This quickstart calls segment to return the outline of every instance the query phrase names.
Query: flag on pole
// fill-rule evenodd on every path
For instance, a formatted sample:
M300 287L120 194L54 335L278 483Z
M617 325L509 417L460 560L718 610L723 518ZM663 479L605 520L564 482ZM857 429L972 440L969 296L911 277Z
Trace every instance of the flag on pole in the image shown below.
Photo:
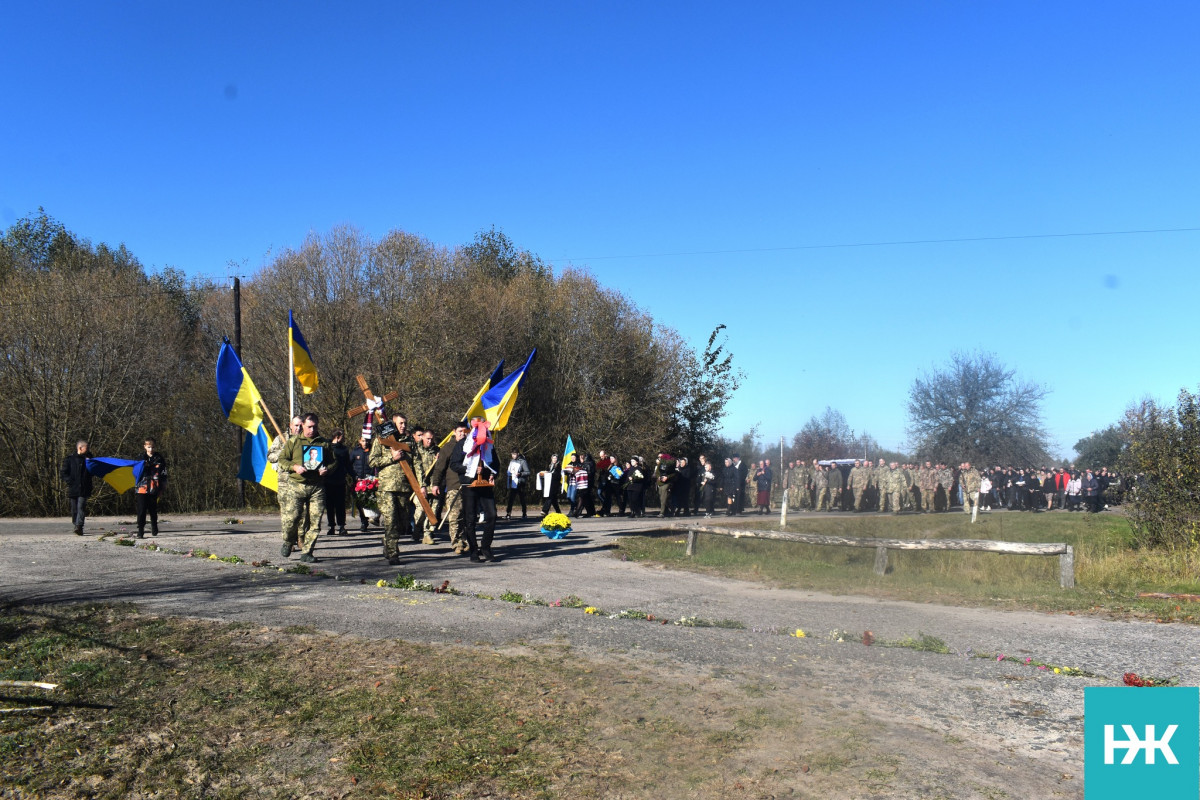
M243 428L253 435L262 426L263 414L261 407L261 396L231 345L226 340L222 345L218 356L216 370L216 387L223 411L230 422Z
M503 372L504 360L502 359L491 375L484 383L475 396L467 411L460 420L465 423L473 416L485 416L481 400L490 387L500 382ZM439 444L439 448L444 448L454 435L451 430Z
M487 390L479 402L493 431L499 431L505 427L515 404L519 390L524 381L528 369L534 361L537 351L535 347L524 364Z
M568 434L566 440L562 461L562 466L566 466L569 458L576 454L576 449L570 434ZM569 475L564 470L562 473L562 489L564 493L568 490L568 485Z
M273 491L278 491L278 475L266 457L272 440L264 425L260 394L231 345L227 341L222 344L217 360L216 377L217 391L224 413L231 422L246 430L250 435L244 440L238 477L256 482Z
M238 477L244 480L254 481L271 490L278 492L278 474L273 466L268 462L267 457L271 444L271 438L261 420L258 429L254 434L247 437L244 441Z
M293 368L297 381L301 384L304 394L311 394L318 387L318 376L317 369L311 357L311 353L300 329L296 326L292 312L289 308L289 335L290 349L293 362Z
M90 473L101 478L115 490L121 494L135 487L142 474L144 461L103 457L101 458L89 458L86 462L86 467Z

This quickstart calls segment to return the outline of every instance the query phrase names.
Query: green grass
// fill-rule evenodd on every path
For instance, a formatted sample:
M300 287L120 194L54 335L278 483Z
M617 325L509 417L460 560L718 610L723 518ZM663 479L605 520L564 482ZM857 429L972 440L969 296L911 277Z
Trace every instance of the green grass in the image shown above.
M1075 612L1094 611L1194 622L1200 617L1200 602L1138 598L1139 592L1200 594L1200 552L1189 553L1135 550L1129 523L1122 515L1054 513L986 513L973 526L963 513L887 516L849 514L827 518L790 518L788 531L850 537L915 539L932 538L960 538L1031 542L1066 542L1075 548L1076 589L1064 590L1058 586L1059 558L952 551L889 551L889 571L884 577L874 575L874 549L837 547L700 534L695 557L687 558L680 531L621 539L620 551L628 558L792 588L910 600ZM737 520L735 527L778 530L777 521Z

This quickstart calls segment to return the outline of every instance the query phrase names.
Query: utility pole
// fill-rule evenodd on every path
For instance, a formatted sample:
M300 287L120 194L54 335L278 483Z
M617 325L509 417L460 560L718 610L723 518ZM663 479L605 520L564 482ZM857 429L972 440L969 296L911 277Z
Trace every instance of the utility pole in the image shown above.
M240 278L235 276L232 284L234 319L234 349L240 361L241 357L241 313ZM237 482L238 488L238 498L239 508L245 508L245 490L244 481L239 477ZM244 438L245 432L242 427L238 425L238 447L239 459L244 447Z

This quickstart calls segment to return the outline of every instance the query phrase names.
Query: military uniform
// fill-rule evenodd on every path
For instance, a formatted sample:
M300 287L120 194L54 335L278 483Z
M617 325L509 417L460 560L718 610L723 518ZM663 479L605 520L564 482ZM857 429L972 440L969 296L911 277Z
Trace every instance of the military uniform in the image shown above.
M814 472L812 480L813 480L815 494L814 496L817 512L828 510L828 493L829 487L828 474L824 469L819 469Z
M844 486L844 479L840 467L834 465L826 472L829 488L829 505L831 511L841 510L842 493Z
M905 478L903 472L898 468L889 467L885 476L887 494L890 500L893 514L898 514L902 509L902 496L905 485ZM882 511L883 501L881 488L881 498L880 502Z
M934 496L936 492L936 473L932 466L919 467L917 478L920 493L918 510L927 513L934 510Z
M414 449L412 467L421 489L429 489L433 469L439 454L439 450L435 444L427 448L419 444ZM434 528L432 522L426 515L414 491L410 498L411 504L415 511L415 515L413 527L413 536L414 542L419 536L423 544L430 545L435 543L433 536ZM427 497L427 501L436 509L433 504L434 498Z
M862 510L863 497L870 482L870 476L871 470L869 466L865 466L857 463L850 471L849 480L849 487L851 491L853 510L857 512Z
M273 442L268 452L268 462L273 465L278 475L277 498L280 508L281 531L291 509L291 484L286 473L280 468L279 459L284 447L293 436L287 435L277 437Z
M323 457L322 466L328 460L330 443L321 436L310 438L298 435L288 438L277 458L277 464L281 474L280 487L288 483L286 514L281 502L282 536L285 548L299 547L303 555L311 558L321 527L325 512L324 478L316 468L309 467L302 473L296 473L293 468L297 465L304 465L305 449L313 446L322 447Z
M971 516L971 522L975 521L977 516L981 483L981 475L977 469L971 467L962 472L960 477L963 487L964 498L963 503L963 510Z
M384 445L381 439L376 437L372 443L368 465L377 469L378 495L383 533L384 556L391 561L399 558L399 540L407 530L412 508L411 494L415 488L410 486L399 461L393 459L390 447ZM408 444L413 452L415 443L411 437L406 434L396 438L399 442ZM402 454L401 458L407 458L409 454Z
M462 511L463 506L459 474L449 469L449 463L453 450L463 448L462 441L451 439L438 455L429 478L429 485L440 487L442 491L442 502L439 515L448 532L452 549L457 553L465 553L470 549L464 534Z
M660 516L670 516L670 497L674 482L678 477L675 470L676 463L674 459L666 459L658 458L653 474L653 479L660 501Z

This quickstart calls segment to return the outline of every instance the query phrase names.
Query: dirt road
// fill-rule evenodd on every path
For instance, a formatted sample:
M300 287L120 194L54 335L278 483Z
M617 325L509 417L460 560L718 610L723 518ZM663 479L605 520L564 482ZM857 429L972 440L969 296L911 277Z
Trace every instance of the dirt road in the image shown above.
M1195 627L899 602L785 590L638 565L615 558L611 546L621 535L658 526L657 521L581 520L567 540L550 542L530 522L502 525L495 549L502 562L475 566L440 546L405 545L403 567L389 567L382 559L378 534L324 538L318 545L319 569L336 580L118 546L96 534L130 530L120 519L94 519L86 537L75 537L65 520L0 520L0 598L9 603L133 602L146 612L283 627L301 625L345 635L513 647L569 644L581 657L626 660L631 668L693 682L716 680L766 688L783 713L801 714L834 737L851 728L870 740L869 754L880 762L875 781L842 785L840 796L919 797L1082 796L1083 688L1090 685L1117 685L1123 672L1178 676L1185 686L1200 681L1200 634ZM245 517L240 525L209 517L174 517L152 543L178 551L201 550L251 561L280 561L277 517ZM633 608L666 620L686 618L741 624L744 628L692 627L586 614L578 609L517 604L498 599L507 591L552 601L572 594L609 613ZM954 655L862 645L861 634L868 629L879 640L897 640L923 633L946 641ZM376 588L375 582L401 572L436 585L448 580L460 596ZM978 652L1003 653L1096 673L1102 678L1069 677L1015 663L971 657ZM778 794L804 793L780 778ZM764 739L763 763L780 757ZM830 640L832 631L849 631L847 644ZM800 628L806 638L780 635Z

